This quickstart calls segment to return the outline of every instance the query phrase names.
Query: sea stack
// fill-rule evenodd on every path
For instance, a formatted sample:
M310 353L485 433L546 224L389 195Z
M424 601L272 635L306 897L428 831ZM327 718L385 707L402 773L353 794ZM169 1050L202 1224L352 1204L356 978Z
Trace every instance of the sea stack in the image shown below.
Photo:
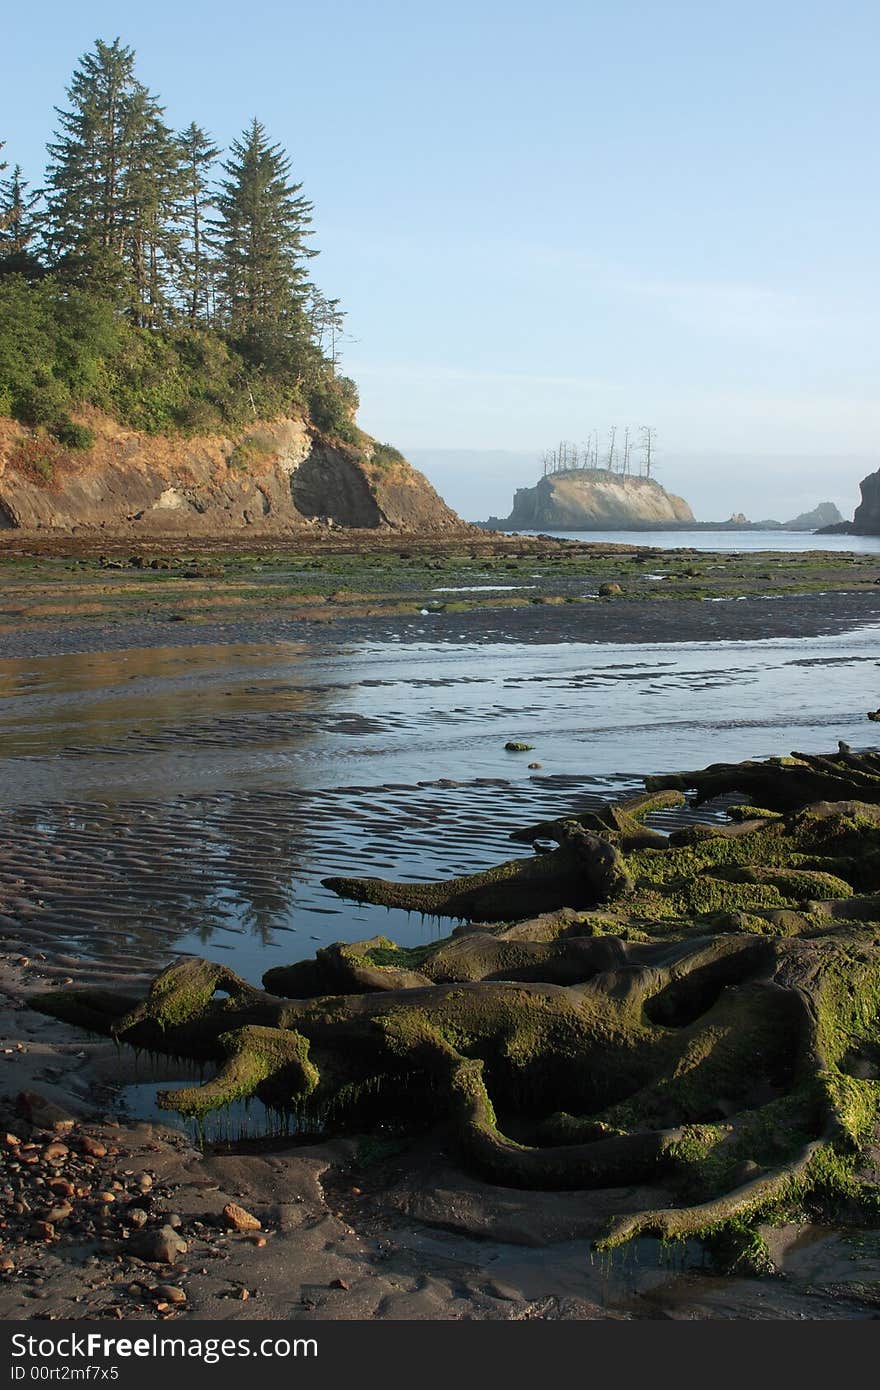
M667 524L677 525L694 522L694 516L688 503L681 498L669 493L655 480L600 468L573 468L553 472L540 479L536 486L516 490L511 515L503 520L491 517L488 524L507 529L591 530L610 529L654 529Z

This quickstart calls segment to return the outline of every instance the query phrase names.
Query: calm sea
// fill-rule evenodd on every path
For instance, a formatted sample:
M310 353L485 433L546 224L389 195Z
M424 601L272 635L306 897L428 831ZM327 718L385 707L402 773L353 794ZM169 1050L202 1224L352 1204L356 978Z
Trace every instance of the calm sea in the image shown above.
M609 531L547 531L529 530L513 531L508 534L536 535L543 534L592 543L609 543L635 545L644 548L674 549L687 548L710 552L801 551L817 550L847 552L880 553L880 537L837 535L820 535L812 533L760 530L742 532L700 529L696 530L655 531L631 530Z

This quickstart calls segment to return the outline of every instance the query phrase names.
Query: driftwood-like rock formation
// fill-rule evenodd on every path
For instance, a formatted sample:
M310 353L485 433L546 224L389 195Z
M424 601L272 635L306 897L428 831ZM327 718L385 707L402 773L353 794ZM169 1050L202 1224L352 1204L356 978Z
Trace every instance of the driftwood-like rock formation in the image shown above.
M445 1125L467 1167L507 1186L583 1189L585 1194L632 1188L632 1209L612 1218L600 1243L611 1247L644 1232L668 1238L732 1235L739 1258L761 1268L757 1221L820 1201L876 1214L878 1193L871 1161L880 1097L880 761L843 750L838 755L726 766L664 779L663 788L595 814L518 831L519 840L556 840L559 847L450 884L391 884L378 880L333 880L335 890L355 898L470 919L439 943L403 950L384 938L324 948L310 961L268 971L260 991L218 963L189 959L170 966L141 1000L93 989L35 997L34 1007L140 1047L217 1062L216 1074L202 1086L162 1093L160 1104L196 1116L252 1093L332 1128L362 1129L389 1118L412 1128ZM680 787L704 797L735 788L744 802L719 818L664 835L644 824L646 813L684 800Z

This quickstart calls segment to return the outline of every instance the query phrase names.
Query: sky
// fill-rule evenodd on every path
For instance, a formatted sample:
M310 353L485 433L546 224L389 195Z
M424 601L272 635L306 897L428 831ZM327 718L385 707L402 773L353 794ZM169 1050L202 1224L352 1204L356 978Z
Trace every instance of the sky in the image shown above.
M827 497L851 516L860 478L880 464L880 283L876 273L880 187L876 175L880 9L875 0L718 0L712 4L671 0L444 0L322 0L322 4L159 0L128 11L105 0L50 1L17 12L6 32L0 123L5 152L38 185L64 90L79 56L99 38L120 37L137 52L137 75L165 102L168 121L181 128L195 118L226 146L255 114L286 149L315 211L313 278L348 312L342 366L360 385L362 427L409 453L465 516L507 513L514 488L535 480L540 454L557 441L647 424L657 429L658 478L707 518L736 511L784 519Z

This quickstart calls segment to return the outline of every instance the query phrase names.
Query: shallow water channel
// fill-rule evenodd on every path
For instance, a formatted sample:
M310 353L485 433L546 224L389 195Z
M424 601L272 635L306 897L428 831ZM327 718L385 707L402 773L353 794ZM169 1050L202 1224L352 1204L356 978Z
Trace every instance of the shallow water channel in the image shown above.
M267 967L311 955L319 944L383 932L408 945L449 931L450 924L340 901L321 886L321 877L343 873L422 879L471 871L523 851L509 842L510 830L638 787L641 774L703 765L710 761L833 748L840 736L858 748L876 743L877 727L864 718L878 703L878 626L839 635L762 641L665 644L402 644L359 642L334 646L281 641L141 648L0 660L0 932L17 943L80 963L154 970L182 951L220 958L255 982ZM532 752L506 753L508 739L531 744Z

